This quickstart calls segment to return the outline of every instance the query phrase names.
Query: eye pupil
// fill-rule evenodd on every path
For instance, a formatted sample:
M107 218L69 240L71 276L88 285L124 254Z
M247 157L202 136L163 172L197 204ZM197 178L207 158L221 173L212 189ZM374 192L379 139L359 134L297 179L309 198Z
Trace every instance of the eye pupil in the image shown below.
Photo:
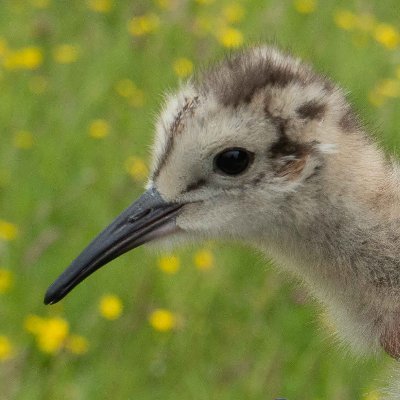
M237 148L225 150L215 157L214 164L216 170L225 174L230 175L237 175L241 173L246 170L250 163L250 153L243 149Z

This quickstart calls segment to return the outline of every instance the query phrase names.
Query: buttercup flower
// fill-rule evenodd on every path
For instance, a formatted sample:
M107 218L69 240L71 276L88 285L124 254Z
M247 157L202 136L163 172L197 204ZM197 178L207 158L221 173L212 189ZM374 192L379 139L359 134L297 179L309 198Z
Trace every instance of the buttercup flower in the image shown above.
M380 394L376 391L372 391L368 393L363 397L363 400L382 400L382 398Z
M10 359L14 356L15 352L14 346L12 344L10 340L6 336L2 335L0 335L0 362L9 360Z
M160 8L164 9L168 9L172 8L173 4L173 0L157 0L157 4Z
M398 30L394 26L382 23L377 25L374 32L374 36L377 42L378 42L388 49L393 49L397 47L400 42L400 35Z
M133 156L128 158L125 162L125 169L132 178L136 181L143 181L148 175L148 169L145 163L142 159L138 157Z
M28 47L17 50L8 52L5 56L3 62L4 67L11 70L18 69L22 69L33 70L39 68L43 62L43 54L41 49L37 47Z
M101 13L108 13L112 10L114 3L113 5L113 0L87 0L87 4L89 9L96 12Z
M51 0L32 0L30 1L32 5L33 6L40 9L44 9L50 6L51 2Z
M211 4L216 0L196 0L197 3L203 5L207 5Z
M243 44L244 40L242 32L234 28L228 27L226 28L221 30L218 36L219 41L224 47L229 48L235 48L239 47Z
M122 302L119 297L110 294L104 296L100 299L99 308L100 314L106 319L110 320L114 320L118 319L121 315L123 310L123 306Z
M167 255L159 258L158 262L159 268L163 271L168 274L174 274L179 270L180 266L180 261L179 257L171 255Z
M182 57L175 60L173 64L173 68L176 75L181 78L184 78L191 74L193 70L193 65L192 61L187 58Z
M134 36L141 36L152 33L157 30L160 24L159 18L156 14L150 13L145 15L132 18L128 25L128 29L130 33Z
M68 322L64 319L60 317L52 317L41 321L43 322L38 325L36 335L37 344L39 348L42 352L50 354L54 354L58 352L63 348L64 344L69 332L69 326Z
M176 317L173 313L168 310L164 309L156 309L150 314L149 318L149 322L152 327L156 330L162 332L166 332L171 330L176 327Z
M317 2L316 0L294 0L294 6L296 10L300 13L305 14L309 14L314 12L316 8Z
M134 107L140 107L144 105L144 92L136 86L134 82L129 79L124 79L117 82L115 86L116 92L121 96L126 98L130 104Z
M15 239L18 235L18 227L14 224L10 222L3 220L0 219L0 240L10 241Z
M378 93L382 95L382 96L394 98L395 97L399 97L400 95L400 81L393 79L384 79L378 84L376 90L377 88Z
M13 285L13 280L14 280L12 272L9 270L4 268L0 268L0 294L3 294L9 291Z
M194 256L194 262L196 267L201 270L207 270L213 267L214 263L214 257L211 251L206 249L202 249L202 250L197 251Z
M136 88L136 86L132 80L128 79L122 79L116 83L115 88L116 91L120 96L128 98L134 95Z
M107 121L103 119L99 119L92 121L89 126L89 136L95 139L102 139L108 135L110 131L110 129L109 125Z
M356 17L351 11L347 10L338 10L334 15L334 21L336 25L340 28L344 30L350 31L350 30L354 29L357 23L357 19Z

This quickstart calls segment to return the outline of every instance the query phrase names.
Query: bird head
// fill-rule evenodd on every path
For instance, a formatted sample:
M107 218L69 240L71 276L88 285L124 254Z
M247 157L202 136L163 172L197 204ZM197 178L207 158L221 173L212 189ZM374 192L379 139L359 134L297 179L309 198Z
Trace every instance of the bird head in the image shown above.
M144 243L155 240L221 238L239 239L252 242L261 236L266 238L285 226L295 223L293 219L308 207L318 187L318 182L328 158L337 145L337 137L342 132L356 129L357 122L341 91L329 81L298 60L271 47L258 47L241 52L232 56L184 84L178 92L167 96L164 107L158 119L153 150L153 164L146 192L110 224L78 257L47 291L45 303L56 303L80 282L96 270L118 256Z

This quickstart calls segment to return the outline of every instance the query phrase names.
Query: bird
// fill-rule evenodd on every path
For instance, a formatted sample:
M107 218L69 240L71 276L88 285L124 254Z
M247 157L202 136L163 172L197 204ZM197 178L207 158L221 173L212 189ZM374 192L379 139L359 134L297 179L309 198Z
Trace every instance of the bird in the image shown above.
M270 45L260 45L239 50L183 82L175 92L167 94L156 123L151 170L144 194L135 201L95 238L48 289L44 300L47 305L58 302L83 280L105 264L134 248L151 241L179 244L215 239L240 241L260 251L273 260L275 265L302 282L327 313L335 328L339 339L357 354L375 354L382 350L396 360L400 359L400 164L381 147L371 136L341 87L292 54Z

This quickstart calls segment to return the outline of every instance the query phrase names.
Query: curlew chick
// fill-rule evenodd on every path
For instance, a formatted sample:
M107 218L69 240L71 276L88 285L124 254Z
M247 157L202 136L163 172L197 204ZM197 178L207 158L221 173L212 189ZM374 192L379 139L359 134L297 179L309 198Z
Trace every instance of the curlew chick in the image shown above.
M154 239L180 241L219 238L241 240L263 251L280 266L300 278L324 305L336 324L339 336L358 351L383 349L394 358L400 358L400 190L398 166L389 160L364 131L341 89L300 61L271 47L257 47L235 54L182 86L176 94L169 95L157 123L153 166L146 192L128 208L88 246L48 290L45 297L45 304L57 302L95 270L129 250Z

